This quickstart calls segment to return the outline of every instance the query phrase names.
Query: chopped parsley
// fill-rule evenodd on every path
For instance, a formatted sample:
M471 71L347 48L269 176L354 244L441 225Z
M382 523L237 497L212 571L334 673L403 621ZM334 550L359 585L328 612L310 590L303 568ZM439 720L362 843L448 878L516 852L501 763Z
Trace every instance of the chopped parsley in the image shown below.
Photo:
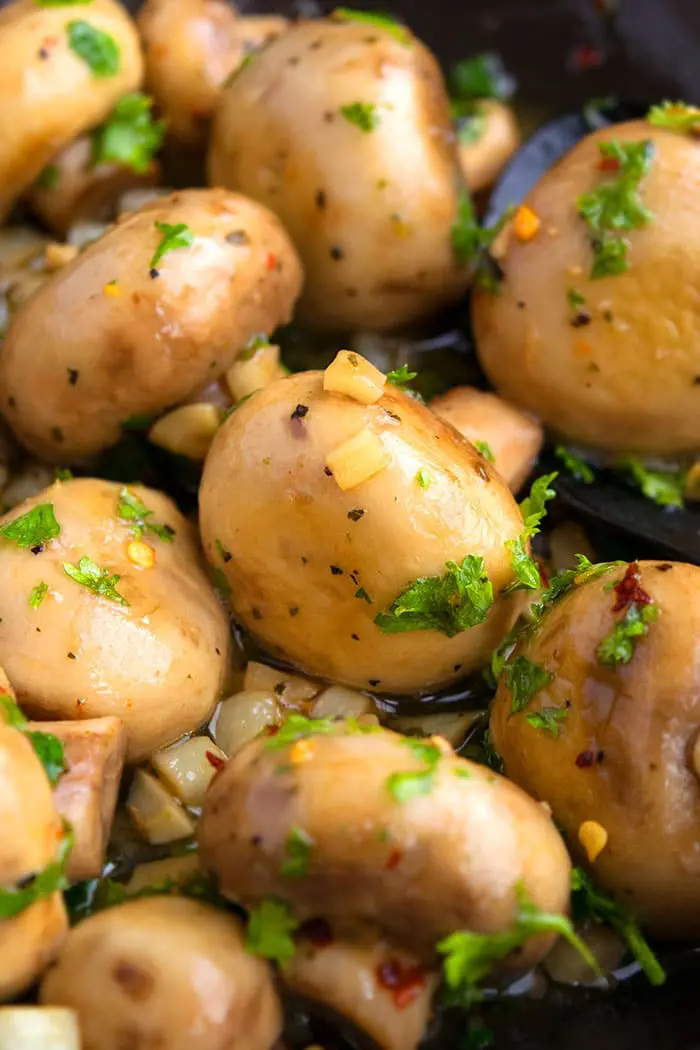
M92 140L92 164L109 163L119 164L139 174L145 173L149 170L153 157L162 144L165 131L165 121L154 120L151 113L152 99L140 92L129 92L118 101L107 121L95 130Z
M54 507L52 503L38 504L26 513L16 518L0 527L0 536L15 543L19 548L26 549L40 547L59 535L61 530L54 513Z
M20 708L8 693L0 693L0 712L6 725L12 728L22 731L26 728L27 722L26 717Z
M154 271L161 259L169 252L182 248L188 247L195 241L192 231L183 223L172 225L155 220L154 226L162 233L162 238L150 262L150 269Z
M410 47L412 43L410 31L403 25L395 19L387 15L351 9L344 7L339 7L334 10L331 17L336 20L341 21L361 23L390 33L404 46Z
M643 203L639 194L640 183L650 170L655 151L654 143L649 140L634 142L622 142L613 140L599 143L601 158L601 170L613 173L616 177L606 181L595 190L579 197L577 203L578 214L587 222L595 259L589 276L594 279L622 273L629 269L628 253L629 243L620 233L646 225L654 217Z
M560 723L564 722L568 716L568 708L546 707L537 712L533 712L526 714L526 718L529 724L534 728L546 732L554 738L558 738L560 730Z
M341 106L339 110L341 114L349 123L353 124L365 133L370 133L378 127L380 122L380 118L375 104L357 101L353 103Z
M424 468L420 468L417 472L415 478L416 481L419 486L424 489L428 487L432 483L433 479L428 470Z
M673 102L665 101L658 105L652 106L648 113L646 118L649 123L656 126L663 127L682 134L696 135L700 134L700 108L693 106L681 101Z
M592 468L585 461L570 450L561 445L557 445L554 450L555 454L562 462L564 466L575 479L585 484L591 484L595 479L595 474Z
M397 387L403 388L417 377L418 373L410 370L408 365L404 364L397 369L392 370L386 374L386 382Z
M477 282L490 290L495 290L498 282L493 280L493 261L489 254L489 249L495 239L512 217L513 209L508 209L492 227L483 227L479 224L471 198L466 190L462 189L459 195L457 217L451 229L451 243L458 260L462 264L475 266Z
M685 504L684 498L686 475L684 471L665 471L649 470L638 460L630 458L621 462L621 467L627 470L645 497L663 507L673 507L682 508Z
M337 731L340 723L329 718L311 719L293 712L275 734L265 741L265 747L269 750L280 750L299 740L318 735L330 735Z
M391 604L387 609L376 616L374 621L385 635L420 630L435 630L452 637L469 628L483 623L494 601L493 586L487 575L483 558L469 554L460 564L452 561L446 563L447 572L441 576L423 577L410 584Z
M492 450L488 442L483 440L475 440L474 444L479 452L487 461L493 465L495 465L495 458Z
M60 170L55 164L51 163L44 167L35 181L35 186L40 189L51 190L58 188L60 180Z
M119 518L130 523L130 530L136 539L141 539L146 531L152 533L165 542L172 543L175 533L171 526L151 522L147 520L154 513L127 488L123 487L120 491L117 511Z
M579 919L587 918L599 923L607 923L620 935L652 985L659 986L666 981L666 973L645 939L633 914L628 908L602 893L582 869L574 868L572 872L572 904L575 917Z
M537 590L541 585L541 576L538 564L528 551L526 546L529 540L540 531L540 525L546 514L546 503L556 496L556 491L549 487L558 475L554 473L541 476L533 482L529 495L519 504L524 523L524 530L516 540L507 540L504 545L511 553L511 565L517 581L507 587L507 593L519 590Z
M309 867L313 844L311 837L299 826L295 825L291 829L286 842L286 858L281 867L280 872L283 876L294 878L301 877L307 874Z
M405 803L416 797L422 796L430 793L434 787L436 767L442 756L440 749L435 745L420 738L405 737L401 742L412 751L415 757L424 765L424 769L402 772L393 772L387 779L386 783L387 789L395 801L399 803Z
M74 843L73 834L65 824L56 859L40 871L35 873L29 873L13 888L0 887L0 919L12 919L40 900L44 900L65 889L70 885L66 873L67 862Z
M477 142L483 135L487 126L487 116L483 106L479 102L468 100L452 100L451 105L452 120L456 122L456 134L459 143L467 145Z
M293 936L300 924L293 914L288 903L278 898L264 898L259 905L250 910L245 944L246 952L284 965L294 956L296 948Z
M566 294L567 303L572 310L576 310L581 306L585 305L587 299L580 291L575 288L568 288Z
M110 575L106 569L99 568L88 556L82 556L76 566L70 563L64 563L63 568L66 575L80 585L90 590L94 593L123 606L130 604L115 588L121 577L117 574Z
M64 743L53 734L40 731L30 731L27 735L32 744L35 752L42 763L50 783L54 785L66 768Z
M545 669L521 655L516 657L514 661L505 665L505 682L511 693L511 714L519 713L528 705L540 689L552 682L553 675L544 670Z
M95 78L101 79L111 77L117 74L121 68L121 60L120 49L113 37L83 20L75 20L68 23L67 27L68 43L71 50L84 62L89 66Z
M647 634L649 624L653 622L658 618L659 610L655 604L640 605L633 601L628 607L622 620L616 624L611 632L599 644L596 651L599 662L604 665L613 667L629 663L632 658L639 639Z
M514 79L507 71L500 55L493 53L483 53L457 62L450 71L449 83L452 94L459 100L473 100L489 98L503 100L511 96L516 87Z
M48 584L42 581L33 587L30 593L29 604L32 609L36 609L40 607L48 591Z
M365 601L369 604L373 604L373 600L364 587L360 587L355 593L354 597Z
M545 913L532 903L523 884L519 883L516 888L518 905L514 923L509 930L493 933L478 933L470 931L462 931L451 934L437 944L437 951L444 956L443 965L445 980L453 1001L468 1005L482 997L479 988L480 983L489 976L496 965L522 946L532 937L547 933L553 933L564 938L579 954L597 975L601 972L598 963L588 947L575 932L571 921L563 915Z

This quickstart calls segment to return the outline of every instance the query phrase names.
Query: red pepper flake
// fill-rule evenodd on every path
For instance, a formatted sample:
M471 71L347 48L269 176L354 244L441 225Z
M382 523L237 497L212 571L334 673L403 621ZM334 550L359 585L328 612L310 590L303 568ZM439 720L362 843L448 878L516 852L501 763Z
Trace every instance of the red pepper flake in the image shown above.
M403 855L403 850L395 849L390 854L385 866L386 870L394 870L401 862Z
M390 958L376 968L376 978L379 985L383 988L393 993L392 997L397 1010L405 1009L418 997L427 984L424 972L420 967L403 965L398 959Z
M591 45L581 45L574 50L571 56L571 61L575 69L580 72L583 72L600 67L603 63L603 55L601 51Z
M602 762L604 755L603 751L586 750L580 753L576 756L575 763L578 768L589 768L598 763Z
M602 157L598 164L598 169L602 172L615 173L620 171L620 160L615 157Z
M301 925L297 934L302 938L307 940L316 947L326 947L330 945L334 942L334 938L332 929L329 923L324 919L319 917L308 920Z
M270 737L277 735L280 730L280 726L276 725L270 725L265 728L264 735ZM277 691L277 687L275 687L275 691Z
M612 612L618 612L633 604L642 605L648 605L653 603L653 598L641 587L641 577L639 571L639 566L637 562L632 562L628 564L624 577L612 588L617 596Z
M268 253L266 262L267 270L270 271L274 270L277 264L277 256L273 253Z
M550 577L545 564L541 557L533 556L539 570L542 587L547 588L550 582Z
M226 760L212 751L207 750L205 754L206 758L212 767L218 770L226 765Z

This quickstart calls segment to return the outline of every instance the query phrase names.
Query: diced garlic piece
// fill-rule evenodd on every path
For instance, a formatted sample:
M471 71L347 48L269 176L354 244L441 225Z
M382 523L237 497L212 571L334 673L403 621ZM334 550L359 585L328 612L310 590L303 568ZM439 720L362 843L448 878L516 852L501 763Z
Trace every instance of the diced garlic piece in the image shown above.
M296 707L303 704L317 695L321 688L321 684L305 677L282 671L255 661L250 661L246 668L243 685L245 691L257 691L261 690L271 692L286 706Z
M141 769L137 769L134 774L126 805L131 819L143 837L151 844L164 844L190 837L194 832L194 823L185 810L155 777Z
M148 887L167 882L182 883L201 871L198 854L195 850L179 856L167 857L161 860L147 862L137 865L134 869L126 887L127 894L136 893Z
M276 697L272 692L260 690L247 690L234 695L220 704L211 721L210 728L214 738L219 746L227 756L232 757L236 754L248 743L272 726L279 726L282 722L282 713Z
M326 463L340 489L347 492L379 473L388 466L391 456L378 435L367 427L343 443L327 455Z
M201 806L208 786L216 771L216 762L212 763L206 755L210 754L224 762L227 756L208 736L195 736L158 751L151 756L151 763L160 778L179 800L186 806Z
M354 351L340 350L333 361L325 370L323 376L323 389L327 392L344 394L363 404L374 404L382 397L387 377L366 359Z
M370 697L351 689L341 686L332 686L321 693L314 702L311 709L311 716L316 719L325 718L357 718L361 716L374 713L374 706Z
M54 242L50 242L45 249L45 258L46 268L50 271L55 271L60 269L75 259L79 253L79 249L77 245Z
M240 401L260 389L286 374L280 363L280 354L279 347L274 345L259 346L249 358L244 353L225 374L225 379L231 394L235 401Z
M152 443L173 453L195 460L204 460L221 422L221 414L218 407L209 403L198 403L183 405L166 414L154 423L149 432L148 438Z

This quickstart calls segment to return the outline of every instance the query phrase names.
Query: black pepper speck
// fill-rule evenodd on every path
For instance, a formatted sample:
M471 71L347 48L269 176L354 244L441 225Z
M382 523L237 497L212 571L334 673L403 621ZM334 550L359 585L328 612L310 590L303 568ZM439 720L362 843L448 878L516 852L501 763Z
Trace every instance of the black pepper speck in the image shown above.
M349 511L347 515L348 519L354 522L358 521L363 517L365 513L364 509L357 508Z
M160 272L157 268L152 268L149 270L149 274L152 279L156 279L160 276Z
M301 404L297 404L297 405L291 414L290 419L294 420L304 418L307 414L309 410L308 406Z
M64 436L62 430L58 427L53 427L51 431L51 435L53 439L57 442L63 442Z
M339 567L331 564L330 568L331 574L335 576L343 574L343 570Z
M37 555L41 554L45 548L43 544L36 544L30 548L32 554Z
M325 210L327 202L326 194L324 190L319 190L316 195L316 205L319 210Z
M77 369L69 368L67 369L68 375L68 381L70 386L75 386L78 381L79 376L79 372Z
M67 655L68 659L73 660L77 659L76 658L76 655L72 652L68 652Z
M330 255L333 260L338 261L344 259L345 255L344 251L341 247L337 246L332 246L330 250Z

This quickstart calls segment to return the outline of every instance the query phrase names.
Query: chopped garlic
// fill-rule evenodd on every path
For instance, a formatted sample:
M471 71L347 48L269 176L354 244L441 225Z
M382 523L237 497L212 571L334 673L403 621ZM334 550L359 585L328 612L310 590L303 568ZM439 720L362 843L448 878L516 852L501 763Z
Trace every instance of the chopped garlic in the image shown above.
M326 369L323 376L323 389L327 392L343 394L363 404L374 404L382 397L387 377L365 358L352 351L340 350L333 361Z
M368 428L364 428L360 433L349 439L327 455L326 463L340 489L347 492L384 470L391 461L391 457L378 435Z
M213 404L201 402L201 403L183 405L166 414L151 427L148 436L149 441L171 452L195 460L204 460L215 435L220 425L221 417L219 409Z
M608 832L600 823L592 820L582 822L578 830L578 837L581 844L586 852L589 862L594 863L606 846L608 841Z
M145 570L154 566L156 556L154 548L140 540L128 542L126 550L128 560L134 565Z
M235 401L240 401L268 385L275 380L283 377L286 373L280 362L280 354L279 347L274 345L259 346L250 357L239 358L225 374L225 380L231 394Z

